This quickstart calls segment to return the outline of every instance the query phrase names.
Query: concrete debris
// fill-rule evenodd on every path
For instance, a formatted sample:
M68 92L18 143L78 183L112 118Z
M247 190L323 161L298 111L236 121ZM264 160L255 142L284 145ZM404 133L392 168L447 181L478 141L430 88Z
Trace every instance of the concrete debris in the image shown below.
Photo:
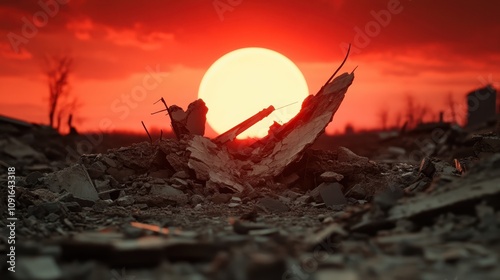
M199 135L203 136L205 131L206 116L208 109L205 103L201 98L189 104L187 110L185 111L181 108L175 105L170 106L169 111L171 115L171 119L175 124L180 135Z
M343 193L342 192L343 186L338 183L323 183L318 186L320 195L325 205L330 206L344 205L348 202L347 201Z
M335 172L331 171L326 171L328 172L325 172L320 175L320 179L324 182L340 182L344 177L344 176Z
M278 128L270 135L260 140L257 146L244 158L240 157L236 158L225 146L220 146L206 138L199 136L192 137L188 142L188 149L191 153L188 166L195 171L198 179L220 184L235 191L240 192L244 189L243 182L255 184L264 178L273 178L282 173L286 167L300 158L304 150L311 145L314 141L324 130L339 107L347 90L354 78L353 74L344 73L326 85L325 89L314 96L310 96L303 101L302 109L292 120Z
M274 213L281 213L289 211L289 207L280 201L279 200L268 197L264 197L257 202L257 206L258 206L264 209L269 212Z
M48 186L51 191L58 193L62 190L65 190L72 194L76 198L77 198L94 202L99 199L99 196L96 189L93 184L85 167L79 164L77 164L57 172L50 174L44 178L43 182Z

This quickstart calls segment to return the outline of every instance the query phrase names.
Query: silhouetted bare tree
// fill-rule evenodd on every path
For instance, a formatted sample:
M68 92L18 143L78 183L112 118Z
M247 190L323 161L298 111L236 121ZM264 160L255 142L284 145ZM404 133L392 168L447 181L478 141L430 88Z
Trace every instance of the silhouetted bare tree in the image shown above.
M380 123L381 128L382 130L386 130L388 129L389 111L387 107L383 107L379 112L378 115Z
M402 112L397 112L394 117L393 119L393 123L392 127L398 129L400 129L402 124L403 116Z
M407 126L410 128L413 128L415 120L415 115L416 111L414 98L412 95L408 94L406 96L406 107L405 109Z
M70 108L64 107L69 104L62 104L62 100L68 97L70 90L68 78L72 70L73 59L67 55L63 56L46 56L46 74L48 79L49 93L49 125L58 130L60 129L61 118L65 115ZM72 102L76 108L76 98ZM55 124L55 119L57 116L57 124Z

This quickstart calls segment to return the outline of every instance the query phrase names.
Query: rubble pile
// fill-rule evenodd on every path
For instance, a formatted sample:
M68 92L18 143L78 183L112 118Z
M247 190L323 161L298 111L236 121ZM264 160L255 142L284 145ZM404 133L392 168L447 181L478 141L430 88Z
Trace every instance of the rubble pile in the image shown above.
M18 175L26 175L32 172L52 172L66 167L66 160L68 152L74 150L75 144L73 135L64 136L60 135L57 131L48 126L34 124L11 118L0 116L0 163L5 169L9 166L18 166Z
M18 258L14 279L355 279L498 279L500 250L500 154L497 135L493 133L472 134L453 128L446 129L444 135L454 135L417 150L426 154L418 161L404 160L412 147L406 135L384 140L388 144L376 159L360 156L343 146L328 151L310 149L311 145L332 119L354 77L346 72L305 100L300 113L288 123L271 128L268 136L244 148L237 149L225 144L249 123L236 126L222 141L205 138L197 120L204 120L205 106L200 100L186 112L171 106L172 118L182 132L179 139L162 139L109 150L105 153L82 155L76 163L44 169L30 169L46 159L2 151L13 159L22 160L27 170L19 173L16 191ZM2 253L7 251L8 245L3 233L0 243ZM0 208L3 216L7 207L1 202ZM0 223L4 230L6 218L1 218ZM8 177L3 175L0 179L4 184ZM0 144L12 145L9 139ZM473 151L457 153L461 149ZM8 195L3 187L2 195Z

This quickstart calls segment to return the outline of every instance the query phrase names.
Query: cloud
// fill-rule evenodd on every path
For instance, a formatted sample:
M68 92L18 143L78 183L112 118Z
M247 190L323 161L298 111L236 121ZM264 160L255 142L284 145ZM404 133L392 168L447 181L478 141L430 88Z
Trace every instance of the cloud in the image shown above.
M451 64L455 60L477 59L477 66L482 67L498 55L500 24L496 17L500 2L483 0L478 2L460 1L453 2L422 0L361 0L357 1L329 0L304 1L300 0L261 0L243 1L225 14L222 22L211 1L185 0L117 1L75 0L61 7L60 11L25 47L25 51L17 57L4 51L0 52L0 61L6 68L2 72L15 71L19 68L12 64L20 59L34 60L56 49L70 49L82 59L96 63L91 67L82 67L78 73L83 77L118 77L133 73L156 60L164 63L185 65L191 67L206 68L222 55L237 48L253 46L271 48L284 54L295 62L313 62L336 61L344 57L339 44L355 41L357 30L364 30L369 22L377 22L373 15L387 9L388 4L398 2L403 9L401 13L391 15L390 22L380 30L360 52L352 54L352 58L366 59L388 54L391 59L400 56L413 57L415 50L422 50L414 57L431 61L438 60ZM41 8L38 4L31 2L8 0L3 2L0 8L0 37L4 39L7 32L19 32L22 25L21 16L30 16ZM416 65L403 63L402 66L412 67ZM422 70L430 65L417 65Z

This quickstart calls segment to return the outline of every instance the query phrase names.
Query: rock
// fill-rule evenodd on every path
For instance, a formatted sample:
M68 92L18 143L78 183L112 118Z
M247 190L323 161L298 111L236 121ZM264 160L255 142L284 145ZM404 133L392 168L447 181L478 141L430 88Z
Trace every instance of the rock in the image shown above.
M192 198L190 200L192 205L196 205L204 202L204 200L203 196L196 194L190 197Z
M184 188L188 186L189 185L188 182L182 179L178 178L173 178L171 181L171 183L177 185L181 186L181 188Z
M183 170L181 170L176 172L172 175L172 178L189 179L190 177L189 173Z
M43 174L39 171L36 171L32 172L26 176L25 180L28 185L33 186L39 183L40 181L39 179L43 177Z
M338 161L348 163L367 162L369 161L368 158L357 155L355 153L348 149L344 147L340 147L337 149L338 155Z
M163 169L161 170L154 171L149 173L149 177L150 176L154 178L162 178L166 179L171 177L173 172L167 169Z
M348 191L346 195L349 197L356 198L354 199L362 200L366 198L367 197L367 193L363 187L363 185L361 184L356 184Z
M32 190L31 193L32 194L36 195L39 198L44 202L52 202L58 200L58 199L60 196L56 193L44 188L37 188L39 189Z
M395 205L396 205L398 200L402 197L403 197L403 193L401 190L397 191L394 191L388 190L375 195L373 202L378 206L384 211L385 211L391 208Z
M298 174L294 173L291 174L285 177L279 179L278 182L286 186L287 187L289 187L295 183L300 179L300 176Z
M93 205L92 209L97 212L99 213L104 212L104 210L108 208L113 202L114 201L108 200L99 200Z
M171 186L167 185L154 185L151 187L150 194L153 195L160 195L169 197L171 196L176 196L185 194L181 191Z
M74 196L72 196L74 195L68 192L64 192L64 193L60 195L57 199L57 201L64 202L74 202L75 200Z
M435 165L430 158L426 158L422 159L419 170L419 172L430 178L432 178L436 171L436 169Z
M233 230L235 233L242 234L248 234L250 231L255 230L269 229L269 226L265 224L261 223L257 223L248 221L236 220L233 225Z
M97 161L98 162L94 162L87 170L87 171L89 174L90 178L94 179L98 179L104 176L107 167L101 162Z
M310 192L311 197L313 198L316 203L325 203L326 206L343 205L347 203L346 199L342 192L342 185L338 183L323 183Z
M103 158L102 156L102 161L103 161L110 167L116 168L118 166L116 162L116 161L106 156L104 156Z
M110 180L106 179L108 180L94 180L94 184L96 188L96 189L99 193L103 191L110 190L111 188Z
M344 177L344 176L335 172L331 171L326 171L328 172L325 172L320 175L320 180L321 178L322 182L340 182Z
M230 202L232 203L236 203L241 204L242 202L241 198L239 197L233 197L235 196L231 197Z
M116 200L116 203L121 206L128 206L133 205L135 201L133 197L128 195L126 196L121 197Z
M81 164L76 164L76 165L69 167L57 172L52 173L45 177L44 178L44 183L47 184L50 190L57 193L64 189L70 193L76 198L83 200L86 200L94 202L99 198L98 194L85 168Z
M341 184L337 183L322 183L323 187L320 189L320 193L323 201L327 206L330 206L343 205L347 203L347 201L343 193L342 192L343 187Z
M49 214L45 217L46 221L50 222L54 222L60 219L60 216L54 213L51 213Z
M195 211L198 211L202 209L203 208L201 204L197 204L194 208Z
M119 169L114 167L111 167L107 169L107 173L117 180L117 181L122 183L126 181L129 177L135 174L135 171L131 169L123 167Z
M65 215L67 210L61 202L49 202L47 203L43 203L39 205L30 207L28 209L28 215L33 215L39 219L43 218L52 213Z
M282 195L291 199L292 200L294 200L298 198L303 195L296 192L289 190L285 190L282 194Z
M171 153L167 154L166 158L168 162L176 172L182 171L186 171L188 168L187 163L187 159L183 158L182 156L178 155L175 153Z
M224 204L229 202L231 198L231 195L229 194L222 194L218 193L220 194L214 194L211 199L213 203L218 204Z
M268 197L264 197L257 202L257 205L263 208L272 213L281 213L289 211L289 208L285 204L278 200Z
M65 202L64 205L69 211L74 212L80 212L82 211L82 207L76 202Z
M303 195L299 197L295 200L295 204L306 204L312 202L313 198L311 196L307 195Z
M111 199L112 200L116 200L119 198L122 191L118 189L110 189L112 190L108 190L100 192L99 193L99 198L103 200Z

